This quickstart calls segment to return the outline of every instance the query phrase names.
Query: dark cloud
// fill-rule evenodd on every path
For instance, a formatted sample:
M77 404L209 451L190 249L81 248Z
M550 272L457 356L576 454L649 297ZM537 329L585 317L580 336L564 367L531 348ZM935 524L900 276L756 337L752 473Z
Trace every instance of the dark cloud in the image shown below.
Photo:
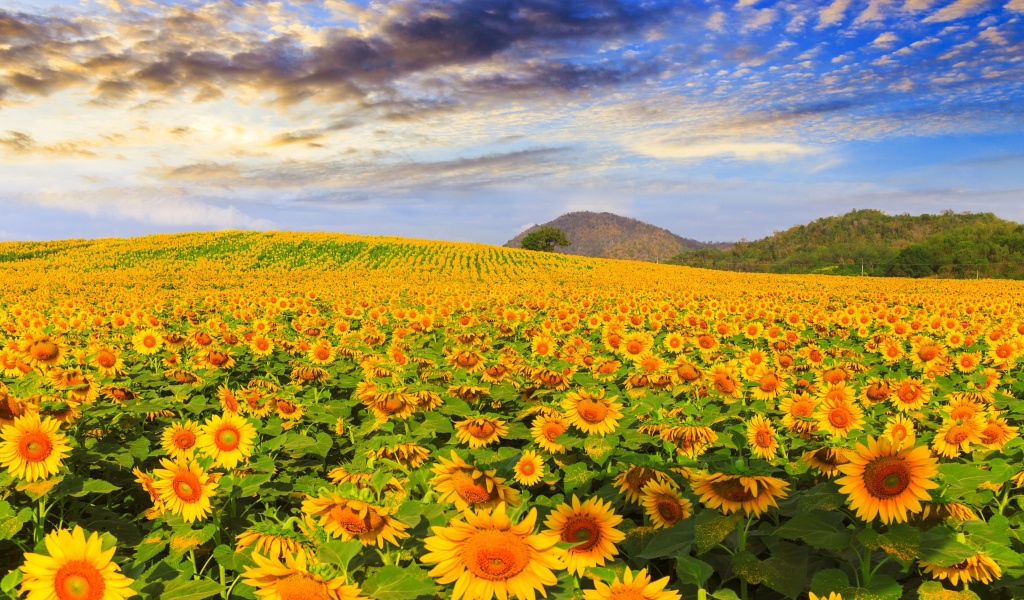
M92 151L86 142L74 140L68 140L50 144L40 144L29 134L17 131L7 131L0 139L0 146L9 153L19 155L40 154L61 157L94 158L98 156L96 152Z

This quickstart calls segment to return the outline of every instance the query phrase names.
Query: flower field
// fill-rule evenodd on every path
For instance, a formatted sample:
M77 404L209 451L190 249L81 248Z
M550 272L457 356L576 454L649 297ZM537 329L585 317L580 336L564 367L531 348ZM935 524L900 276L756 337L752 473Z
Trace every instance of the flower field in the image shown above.
M1024 446L1017 431L1024 413L1024 286L1016 282L911 280L742 274L535 253L476 245L342 235L226 232L112 240L0 244L0 594L37 600L260 598L270 600L375 598L381 600L517 598L675 600L682 598L1007 599L1024 597Z

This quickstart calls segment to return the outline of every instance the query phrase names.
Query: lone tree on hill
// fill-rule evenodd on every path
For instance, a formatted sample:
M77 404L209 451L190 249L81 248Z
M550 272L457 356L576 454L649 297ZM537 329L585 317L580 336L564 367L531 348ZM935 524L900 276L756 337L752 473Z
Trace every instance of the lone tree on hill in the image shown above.
M555 246L569 246L571 243L567 238L563 231L555 227L548 226L544 226L539 229L525 236L521 243L522 247L526 249L545 252L553 252Z

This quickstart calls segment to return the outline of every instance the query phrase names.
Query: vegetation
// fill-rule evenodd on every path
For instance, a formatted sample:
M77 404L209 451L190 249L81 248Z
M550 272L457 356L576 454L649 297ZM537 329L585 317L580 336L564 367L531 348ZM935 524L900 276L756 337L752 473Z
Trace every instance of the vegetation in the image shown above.
M526 235L521 242L522 247L529 250L549 252L554 252L555 246L568 247L571 243L563 231L555 227L548 226L544 226Z
M680 253L667 262L676 264L726 270L785 273L830 273L834 274L908 277L987 278L1024 278L1024 225L1000 219L991 213L954 213L948 210L939 215L888 215L878 210L856 210L841 216L824 218L780 232L761 240L737 243L727 250L706 248Z
M606 600L755 599L1007 600L1024 597L1024 445L1018 431L1024 412L1024 283L851 278L734 273L421 240L317 234L227 232L106 240L0 245L0 566L0 595L27 600L85 598L408 600L526 598Z

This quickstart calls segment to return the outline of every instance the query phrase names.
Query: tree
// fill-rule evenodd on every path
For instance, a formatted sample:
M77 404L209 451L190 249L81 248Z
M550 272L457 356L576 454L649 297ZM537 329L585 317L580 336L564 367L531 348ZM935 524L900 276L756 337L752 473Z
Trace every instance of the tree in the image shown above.
M549 226L544 226L539 229L525 236L521 243L522 247L526 249L545 252L553 252L556 245L564 247L571 244L563 231L557 228Z

